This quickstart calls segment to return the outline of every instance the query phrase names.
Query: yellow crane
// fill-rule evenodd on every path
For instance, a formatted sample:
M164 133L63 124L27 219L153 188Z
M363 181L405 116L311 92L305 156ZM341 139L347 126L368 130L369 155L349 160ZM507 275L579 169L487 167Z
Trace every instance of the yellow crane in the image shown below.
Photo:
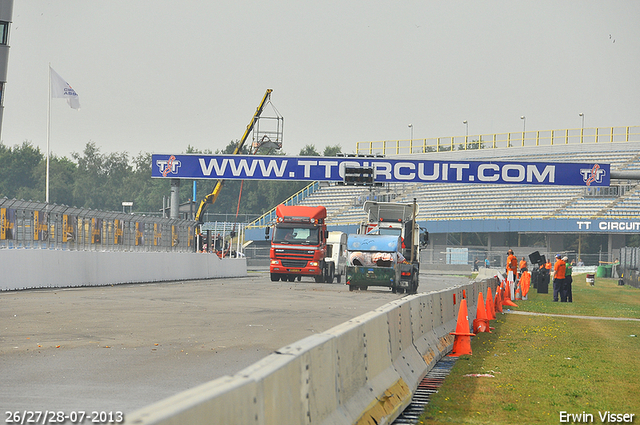
M267 89L249 124L248 124L244 133L233 152L234 155L241 153L242 149L245 144L255 125L263 111L265 106L269 101L273 89ZM216 201L224 184L224 179L219 179L211 193L202 199L195 216L196 224L196 235L200 235L200 226L203 222L205 209L206 209L207 205L214 204Z

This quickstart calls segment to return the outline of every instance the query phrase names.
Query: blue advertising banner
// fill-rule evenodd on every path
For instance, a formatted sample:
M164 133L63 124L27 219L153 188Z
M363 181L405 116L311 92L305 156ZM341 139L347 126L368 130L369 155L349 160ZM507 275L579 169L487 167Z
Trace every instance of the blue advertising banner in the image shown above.
M506 232L551 233L563 234L570 233L576 234L580 233L589 234L599 233L604 234L616 234L640 234L640 219L536 219L528 218L526 219L509 219L457 220L433 220L419 221L420 226L428 229L430 234L438 234L468 232ZM354 234L359 230L359 225L333 225L329 222L327 226L329 231L340 231L350 234ZM258 240L264 237L264 228L248 228L245 235L246 240Z
M171 155L153 154L152 159L152 178L204 179L283 180L312 181L343 181L345 167L373 167L375 171L375 181L379 183L392 182L516 184L583 186L609 186L610 178L610 164L590 163L549 163L527 162L473 161L441 161L406 159L369 158L355 157L307 157L228 155Z
M430 233L484 232L518 232L541 233L601 233L605 234L618 233L636 234L640 232L640 219L600 219L541 219L529 218L523 219L446 220L425 221L423 225L428 228Z

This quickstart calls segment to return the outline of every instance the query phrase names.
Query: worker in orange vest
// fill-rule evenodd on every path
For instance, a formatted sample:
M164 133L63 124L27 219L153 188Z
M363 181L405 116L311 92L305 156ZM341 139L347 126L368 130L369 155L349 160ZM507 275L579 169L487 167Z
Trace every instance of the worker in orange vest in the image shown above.
M562 302L567 302L566 295L564 289L566 267L566 263L562 259L560 254L556 254L556 261L554 265L553 288L553 301L556 302L558 301L558 295L560 294L562 298Z
M523 272L528 271L527 264L527 262L524 257L523 256L519 264L519 271L521 276Z
M509 249L507 253L508 255L506 269L507 277L507 279L510 271L513 273L513 280L515 281L517 277L517 271L518 263L517 258L514 254L513 250Z

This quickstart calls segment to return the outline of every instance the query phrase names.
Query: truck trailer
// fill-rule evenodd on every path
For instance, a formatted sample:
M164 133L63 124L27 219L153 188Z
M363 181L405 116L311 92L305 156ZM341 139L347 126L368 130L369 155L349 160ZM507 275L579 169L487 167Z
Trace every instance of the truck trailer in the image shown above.
M399 203L367 201L363 204L363 208L367 214L367 221L360 224L358 236L367 236L373 239L372 245L377 249L381 246L375 239L387 236L400 239L396 251L401 254L393 267L398 269L399 275L392 283L391 279L384 285L381 280L376 278L374 284L358 283L356 287L363 288L369 286L387 286L391 288L393 292L408 293L415 293L419 284L420 256L420 246L428 243L428 233L422 233L416 221L419 210L417 202L403 204ZM352 261L352 240L358 240L349 235L349 266L353 266ZM349 278L349 271L355 271L348 267L347 272L347 283L352 282ZM389 251L380 251L380 253L392 253Z

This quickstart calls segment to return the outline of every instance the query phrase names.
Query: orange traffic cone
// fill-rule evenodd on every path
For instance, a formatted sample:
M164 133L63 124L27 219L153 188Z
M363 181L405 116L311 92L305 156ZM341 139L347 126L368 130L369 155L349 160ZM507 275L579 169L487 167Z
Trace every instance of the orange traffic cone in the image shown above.
M470 342L470 336L475 336L475 334L469 332L470 327L469 326L467 304L466 299L461 300L457 322L456 331L449 334L455 335L453 349L449 356L456 357L467 354L471 355L472 353Z
M494 320L496 319L495 312L495 304L493 300L491 288L490 286L487 291L487 296L485 310L486 308L486 313L488 320Z
M496 292L495 303L495 308L496 312L503 313L502 304L502 299L501 295L502 289L501 287L498 287Z
M473 330L475 333L484 332L490 332L489 325L489 320L486 313L485 305L482 292L480 292L478 298L477 310L476 319L473 320Z
M523 300L527 300L527 296L530 286L531 276L529 272L527 271L522 273L521 283L522 289L522 294Z
M510 291L509 282L507 281L504 297L503 296L502 302L503 306L507 306L518 307L510 298Z
M505 297L504 301L501 303L505 306L518 307L518 305L516 304L507 297Z

